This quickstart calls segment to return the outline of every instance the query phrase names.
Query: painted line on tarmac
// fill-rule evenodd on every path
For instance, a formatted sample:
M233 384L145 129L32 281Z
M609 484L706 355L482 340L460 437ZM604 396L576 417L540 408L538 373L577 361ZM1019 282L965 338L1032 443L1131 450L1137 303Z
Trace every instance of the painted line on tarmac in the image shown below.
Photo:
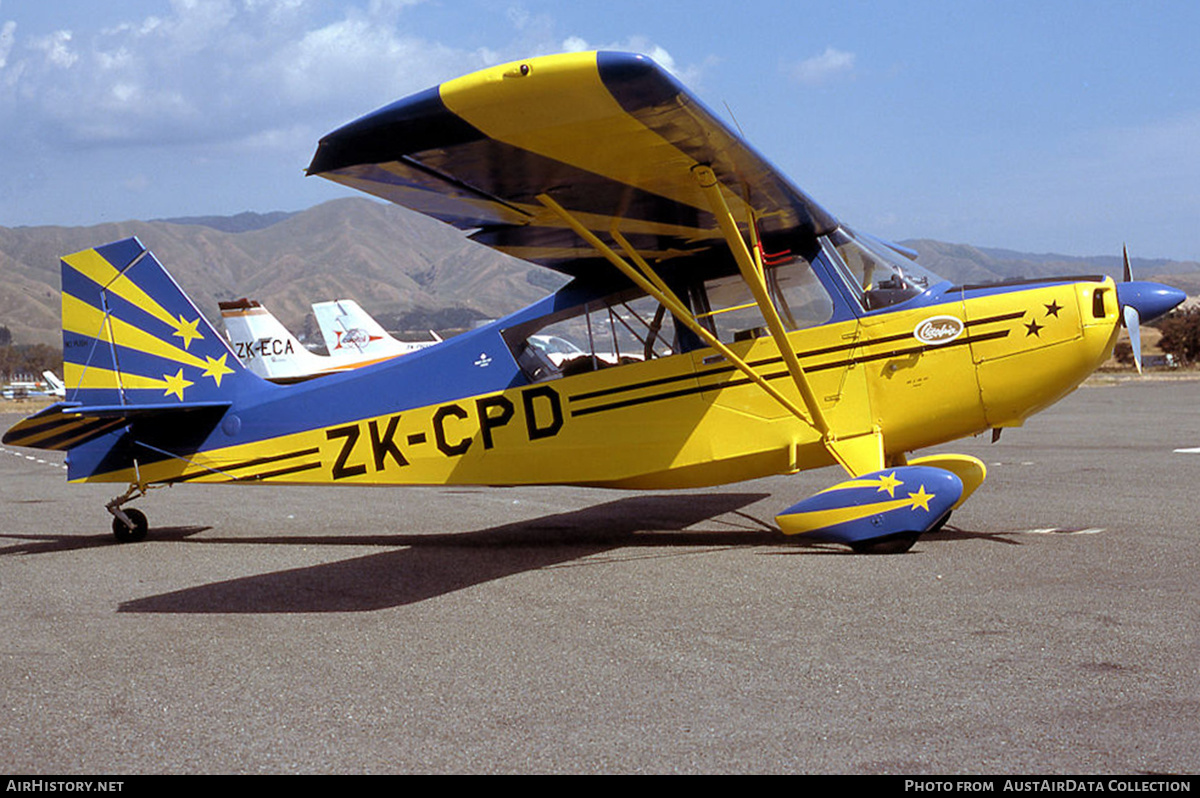
M0 451L22 458L26 460L66 470L68 465L53 462L5 447L0 447Z
M1196 454L1200 454L1200 447L1195 447L1193 448L1182 448L1173 450L1175 453Z
M1104 532L1105 528L1091 528L1071 529L1053 527L1049 528L1039 528L1024 530L1015 534L1070 534L1075 535L1098 534Z

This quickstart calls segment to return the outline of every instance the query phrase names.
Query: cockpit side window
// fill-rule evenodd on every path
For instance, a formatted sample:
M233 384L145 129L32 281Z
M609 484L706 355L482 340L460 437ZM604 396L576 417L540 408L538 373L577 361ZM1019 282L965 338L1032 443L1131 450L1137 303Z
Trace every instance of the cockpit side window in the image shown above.
M725 344L766 336L768 332L767 324L748 286L740 275L730 275L692 286L689 296L696 318ZM785 328L790 331L823 324L831 318L834 308L831 296L814 273L809 262L801 258L791 258L788 262L766 267L765 274L768 293Z
M674 318L654 299L646 295L628 291L588 302L552 316L545 317L505 333L516 359L530 381L543 381L678 354L679 349Z

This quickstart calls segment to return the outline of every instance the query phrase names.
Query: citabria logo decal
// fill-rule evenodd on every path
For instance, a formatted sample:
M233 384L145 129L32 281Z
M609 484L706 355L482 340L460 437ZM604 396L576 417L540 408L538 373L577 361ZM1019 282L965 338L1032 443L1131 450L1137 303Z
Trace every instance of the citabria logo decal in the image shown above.
M923 320L914 328L913 335L917 340L927 344L938 345L947 343L956 339L963 333L965 326L961 320L953 316L937 316Z

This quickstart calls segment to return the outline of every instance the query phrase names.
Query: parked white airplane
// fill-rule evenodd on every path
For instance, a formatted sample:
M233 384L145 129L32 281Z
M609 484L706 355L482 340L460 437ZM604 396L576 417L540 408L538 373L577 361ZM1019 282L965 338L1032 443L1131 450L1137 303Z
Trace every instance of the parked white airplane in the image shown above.
M259 302L247 298L234 301L219 303L228 339L235 353L246 367L263 378L280 383L295 382L326 374L344 371L389 359L440 342L441 338L418 344L411 344L394 339L354 302L345 300L313 306L319 321L324 316L330 322L320 321L329 355L324 356L311 353ZM317 310L324 305L336 305L352 305L352 313L336 316L337 311Z
M341 299L313 304L312 309L330 356L336 358L369 358L388 357L412 352L439 343L442 339L431 331L432 340L420 342L406 342L396 339L389 334L353 300Z
M45 370L42 376L48 387L44 392L46 395L61 398L65 398L65 385L57 376L53 371Z

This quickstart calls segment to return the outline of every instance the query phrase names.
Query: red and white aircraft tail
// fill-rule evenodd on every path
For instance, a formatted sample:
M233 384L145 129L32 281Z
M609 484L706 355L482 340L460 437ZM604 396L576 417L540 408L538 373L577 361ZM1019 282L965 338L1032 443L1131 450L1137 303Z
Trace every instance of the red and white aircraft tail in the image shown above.
M345 359L357 361L363 359L375 359L405 354L439 343L443 339L431 332L432 340L419 342L400 341L389 334L353 300L340 299L313 304L312 308L330 356L336 359Z

